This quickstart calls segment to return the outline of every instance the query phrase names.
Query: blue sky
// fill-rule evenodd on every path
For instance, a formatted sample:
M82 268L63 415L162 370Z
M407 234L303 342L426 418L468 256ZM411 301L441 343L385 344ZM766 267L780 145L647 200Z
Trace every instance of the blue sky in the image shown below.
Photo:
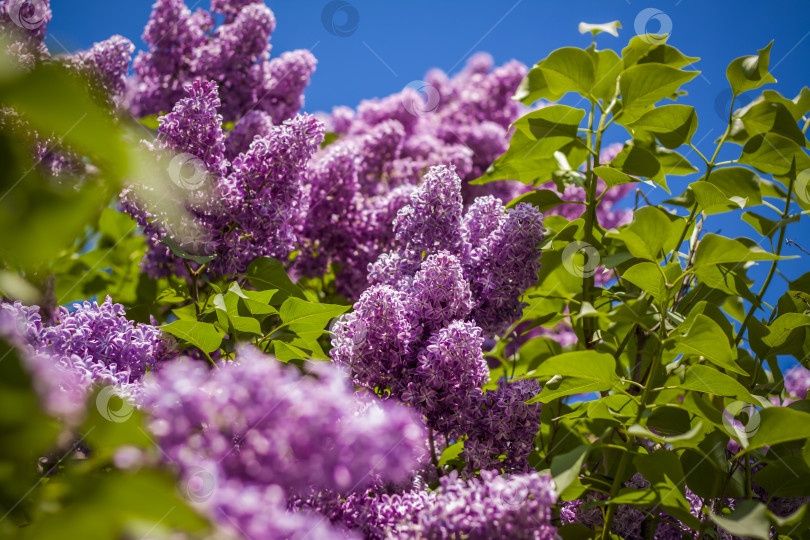
M670 42L688 55L702 57L693 67L703 72L685 87L689 94L679 102L695 106L701 122L693 140L704 154L712 154L714 141L724 131L728 94L725 70L729 62L739 56L753 54L774 39L770 68L778 83L769 86L792 99L810 80L810 0L753 1L675 0L619 0L550 2L537 0L475 1L410 0L406 1L351 0L324 25L325 0L288 0L269 3L279 23L272 39L274 53L308 47L319 60L318 69L306 94L307 111L329 110L336 105L355 105L363 99L388 95L423 77L428 69L436 67L452 73L462 68L466 59L476 51L488 51L498 64L514 58L530 65L561 46L588 46L591 37L577 33L578 22L605 22L618 19L622 24L619 39L605 34L598 37L598 47L621 49L636 32L658 32L669 28ZM118 32L142 48L140 35L151 11L151 1L51 0L54 19L50 26L49 46L54 53L85 48ZM728 236L750 235L752 231L734 214L712 217L705 232L719 232ZM791 226L787 234L810 251L810 219ZM802 260L789 261L779 268L791 279L808 270L807 256ZM673 193L680 193L692 178L670 180ZM720 159L738 158L739 147L728 144ZM646 24L638 15L650 7L660 14ZM186 0L188 6L208 8L208 0ZM628 135L619 128L607 138L622 141ZM649 194L653 201L662 200L666 194L660 188ZM749 272L752 277L765 276L765 264ZM784 254L799 255L799 249L787 246ZM773 288L782 289L784 284L776 282ZM696 165L700 158L690 155Z

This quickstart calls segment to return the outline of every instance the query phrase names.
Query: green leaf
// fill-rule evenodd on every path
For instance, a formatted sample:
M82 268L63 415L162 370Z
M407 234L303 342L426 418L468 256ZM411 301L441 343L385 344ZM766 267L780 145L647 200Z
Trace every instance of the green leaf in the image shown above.
M27 498L28 492L40 479L35 466L38 459L47 454L48 449L55 441L61 427L51 418L45 415L40 407L40 401L32 386L31 378L16 351L4 341L0 339L0 423L0 510L2 514L16 517L11 508L21 505L25 511L29 505Z
M697 114L692 106L673 104L658 107L646 113L635 122L627 126L634 134L637 129L654 134L664 147L671 149L677 148L685 144L689 144L698 126Z
M559 375L581 377L597 381L617 381L618 379L615 373L615 360L611 355L590 350L580 351L569 352L548 358L541 363L529 376L536 377Z
M459 457L464 447L463 441L459 441L446 447L443 451L438 462L438 467L440 468L447 464L451 461Z
M713 184L709 182L700 180L692 183L689 187L693 192L700 209L708 215L722 213L743 208L747 205L747 201L738 196L728 197L718 188Z
M628 175L643 177L648 179L662 187L669 193L666 181L665 174L658 159L650 152L638 146L632 145L626 145L618 155L610 162L610 166Z
M206 353L211 353L219 349L223 337L213 324L209 323L182 319L179 319L169 324L161 327L161 329L193 345Z
M545 212L565 202L553 191L544 189L537 189L524 194L517 197L508 203L507 208L514 208L517 204L524 203L528 203L538 208L539 212Z
M552 476L556 485L558 493L562 493L573 482L577 479L582 469L582 465L590 450L590 445L583 444L566 453L557 455L552 458L550 466Z
M617 20L606 23L594 24L580 22L578 28L580 34L584 34L588 32L595 36L603 32L609 33L615 37L618 37L618 28L621 28L621 23Z
M810 325L810 315L803 313L785 313L781 315L772 323L767 327L768 333L761 338L765 344L774 349L784 344L794 331Z
M657 207L642 207L634 213L633 221L628 225L616 230L611 230L606 234L606 238L615 238L621 240L635 257L652 261L660 261L664 253L674 248L674 243L682 229L684 220L669 214Z
M274 350L274 356L280 361L286 363L295 360L305 360L310 356L309 353L294 345L286 343L280 340L274 340L272 342Z
M810 414L786 407L769 407L759 411L760 419L758 429L749 438L749 445L746 449L746 453L755 449L782 443L810 438Z
M753 211L744 212L741 219L752 226L758 233L772 239L774 235L784 227L790 224L799 222L801 217L799 214L777 221L771 220Z
M775 133L767 133L753 136L744 146L738 162L742 164L749 165L766 174L785 175L789 173L794 159L797 171L802 171L810 167L810 159L800 146L790 139Z
M710 513L712 520L725 531L736 536L761 540L770 540L770 524L766 514L766 508L762 503L751 500L741 500L736 503L735 508L731 514L724 516Z
M585 115L584 110L562 105L551 105L529 113L514 122L514 126L519 130L528 135L531 142L531 151L533 155L550 155L577 138L577 130Z
M599 166L594 168L594 173L606 183L608 187L612 187L623 184L638 182L639 178L632 177L610 166Z
M594 65L588 53L582 49L573 47L564 47L554 51L543 61L539 65L543 73L551 95L556 96L562 96L569 92L577 92L583 96L587 96L594 84Z
M541 99L548 99L552 101L558 101L562 96L562 94L556 94L551 91L546 80L545 75L541 67L542 61L533 67L522 81L512 99L519 101L528 106Z
M183 259L191 260L198 264L204 264L214 259L216 255L201 256L192 254L183 249L173 238L167 236L160 239L159 241L167 245L174 255Z
M578 377L554 377L544 385L541 394L527 401L527 404L538 402L547 403L561 397L592 392L606 391L612 389L615 384L604 382L596 382L590 379Z
M660 302L666 303L674 293L675 282L682 272L679 263L673 263L667 266L666 271L657 264L650 262L641 262L631 267L622 273L622 279L631 283L643 290L647 292Z
M321 331L327 328L328 324L332 319L349 310L351 306L314 303L299 299L294 297L289 297L278 310L283 323L288 326L294 331L301 330L314 330Z
M233 291L230 291L223 296L217 295L222 301L217 302L216 299L214 304L217 309L224 312L234 329L238 331L258 335L263 334L259 321L255 318L242 315L239 312L239 306L241 297ZM238 284L234 284L238 289Z
M674 94L681 85L693 79L699 72L693 71L687 72L663 64L645 63L628 68L620 76L620 89L622 97L622 111L615 122L625 125L632 123L640 118L659 101Z
M720 190L728 199L735 196L748 200L747 206L754 206L762 203L760 184L764 181L757 174L749 169L734 166L717 169L713 169L707 180L710 183Z
M708 232L699 243L695 257L694 268L699 269L723 263L743 264L750 261L771 260L783 258L767 252L755 245L749 247L738 239L731 239Z
M735 363L736 351L732 348L721 327L713 320L707 316L701 314L696 316L694 322L686 334L676 340L674 349L675 353L702 357L727 370L744 376L749 374Z
M631 426L627 430L628 434L639 437L645 438L661 444L672 445L681 448L688 447L693 448L697 447L702 438L702 434L704 427L702 422L698 422L694 427L685 433L672 436L662 436L651 431L645 427L638 424Z
M789 139L803 147L807 146L805 136L790 112L783 103L768 101L762 101L750 106L740 118L746 132L750 136L764 134L770 132L779 134Z
M616 82L623 68L622 60L613 50L609 49L591 52L591 54L596 66L595 83L591 93L596 99L601 99L607 103L612 99L617 90L617 86ZM593 50L589 48L589 52Z
M751 396L747 389L733 378L710 367L702 365L694 365L687 369L684 381L681 385L683 389L711 394L735 398L753 404L758 404L757 400Z
M661 42L666 40L666 36L647 35L635 35L626 47L622 50L622 56L625 68L629 68L636 64L651 63L665 64L675 68L681 68L696 62L699 58L685 56L676 48Z
M294 297L304 299L305 297L301 289L290 280L284 268L278 260L272 258L262 257L255 260L248 266L247 273L247 277L250 284L259 291L264 291L274 289L278 291L276 297L274 297L274 302L282 302L290 297Z
M731 62L726 71L726 75L735 96L749 90L756 89L767 83L775 83L776 81L768 71L770 49L773 43L772 41L764 48L758 51L758 55L754 56L746 56L738 58Z
M83 155L91 157L95 164L115 173L114 178L120 178L126 169L129 160L112 117L92 100L84 85L64 67L53 63L39 65L36 69L20 77L0 84L0 100L4 105L13 107L22 114L32 127L43 133L53 133L67 146Z
M60 538L74 540L85 538L106 538L155 537L167 533L173 529L181 529L195 536L202 536L209 528L208 523L190 508L180 493L174 477L167 472L144 468L133 472L125 472L114 469L104 473L60 475L50 480L50 487L63 500L50 502L54 508L42 514L25 529L25 537L32 539ZM140 534L132 534L137 525L142 527ZM188 486L182 486L182 491L188 492Z

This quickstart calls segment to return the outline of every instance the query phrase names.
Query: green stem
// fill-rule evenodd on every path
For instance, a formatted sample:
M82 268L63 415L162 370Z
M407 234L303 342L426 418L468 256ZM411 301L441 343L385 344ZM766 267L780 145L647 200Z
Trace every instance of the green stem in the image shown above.
M772 262L769 272L763 285L747 313L739 330L735 339L735 347L739 344L754 312L762 301L767 290L776 272L776 268L779 260L778 258ZM789 183L787 195L785 201L785 207L781 217L784 219L789 215L789 209L791 197L795 179L795 174ZM778 257L781 256L782 249L786 232L786 226L781 227L775 254Z
M663 344L665 336L665 324L663 324L664 310L664 306L661 305L662 322L659 326L659 342L655 354L651 360L651 364L650 369L645 381L644 388L636 415L633 424L637 424L641 420L647 404L653 384L657 375L657 369L661 359L660 356L663 351ZM626 443L625 450L619 463L610 492L610 500L614 499L621 486L621 483L630 460L633 442L633 438L628 432ZM609 503L602 533L602 540L607 540L615 513L616 506L613 502Z

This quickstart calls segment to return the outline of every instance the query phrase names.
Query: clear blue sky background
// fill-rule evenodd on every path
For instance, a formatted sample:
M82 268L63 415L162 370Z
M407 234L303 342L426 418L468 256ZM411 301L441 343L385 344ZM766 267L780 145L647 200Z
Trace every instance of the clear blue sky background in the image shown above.
M299 48L310 48L320 63L305 97L308 111L329 110L336 105L355 105L365 98L386 96L423 77L427 70L434 67L453 73L462 68L467 58L476 51L488 51L498 64L514 58L531 65L559 46L588 46L591 36L577 33L578 22L622 21L619 39L605 34L598 37L598 47L621 49L636 32L636 18L643 9L654 8L663 13L657 20L670 27L670 42L688 55L702 57L694 67L703 73L686 86L689 93L681 102L695 106L701 122L694 140L704 154L712 154L714 142L724 131L728 95L725 68L733 58L754 53L774 39L770 69L778 81L772 88L792 99L810 79L810 0L659 0L545 1L349 0L359 18L355 32L343 38L330 33L321 20L327 0L282 0L269 2L278 22L272 41L274 53ZM118 32L143 48L140 36L151 10L151 0L52 0L53 19L48 43L53 53L83 49ZM732 236L749 235L753 232L736 214L711 217L706 231ZM810 249L810 218L789 227L787 235ZM810 270L809 256L779 266L790 279ZM680 193L692 178L669 180L674 194ZM739 147L729 144L721 159L738 158ZM662 29L654 19L638 31L656 33ZM661 189L644 188L656 202L666 195ZM208 0L185 0L188 6L208 8ZM623 141L628 135L619 128L611 134L614 140ZM764 263L749 274L762 279L766 270ZM337 27L346 24L346 12L335 14ZM786 246L784 254L801 255L795 247ZM697 165L701 160L693 153L689 158ZM774 289L781 289L785 283L776 283Z

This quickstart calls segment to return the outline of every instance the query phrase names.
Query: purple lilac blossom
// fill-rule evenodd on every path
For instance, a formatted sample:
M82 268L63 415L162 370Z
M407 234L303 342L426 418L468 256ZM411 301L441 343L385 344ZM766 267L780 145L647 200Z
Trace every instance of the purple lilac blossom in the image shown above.
M216 26L213 14L201 9L193 13L182 0L157 0L142 37L149 49L138 54L133 64L134 75L130 82L128 98L130 108L137 117L169 111L182 96L185 84L201 79L213 80L219 85L225 121L236 121L254 109L268 113L276 125L296 115L303 105L303 93L315 68L316 61L310 52L305 50L292 51L271 59L269 39L277 24L273 12L260 0L235 1L213 0L211 7L213 12L225 15L221 25Z
M338 291L354 300L367 286L364 275L358 275L356 267L364 273L365 266L393 247L393 240L385 237L392 222L376 220L377 226L370 226L366 217L376 214L380 197L388 200L395 213L404 206L402 197L393 195L392 190L416 185L433 165L453 165L462 182L461 192L466 203L470 203L475 195L496 194L506 202L526 188L517 182L499 182L473 188L467 182L477 177L508 147L510 123L519 117L524 107L510 99L527 70L521 63L512 62L493 70L489 55L475 55L453 80L437 70L427 75L423 91L427 94L427 103L420 93L410 87L387 98L364 101L354 111L346 107L336 107L326 125L340 137L321 152L330 154L335 146L351 146L357 154L355 164L358 180L354 202L341 207L334 206L329 214L319 212L319 197L330 192L313 189L312 206L308 221L322 224L326 220L348 224L338 233L319 237L315 233L325 231L325 227L315 227L306 243L317 247L317 256L325 260L317 264L301 263L301 271L308 275L317 275L334 262L339 265L336 280ZM327 172L321 172L310 177L313 185L330 185ZM356 245L358 249L344 249L343 244ZM435 105L431 99L437 94L439 99Z
M61 306L55 315L54 320L46 324L42 321L38 306L27 307L19 303L0 303L0 317L5 323L0 325L3 336L20 349L34 375L35 384L48 412L71 422L83 411L85 397L94 384L113 384L119 394L137 402L142 389L141 381L147 369L154 369L174 354L171 343L156 326L136 324L126 318L123 306L116 304L108 297L102 304L86 302L74 305L73 312Z
M417 515L417 523L400 527L398 533L400 538L428 539L465 538L472 540L498 538L549 540L557 538L555 527L551 525L551 506L557 501L557 494L551 477L532 473L503 476L494 471L482 470L479 478L464 480L453 473L440 479L441 484L433 497L428 498L424 508Z
M161 240L167 237L175 238L180 246L194 254L214 256L208 267L216 274L244 273L248 265L258 257L265 256L285 259L296 246L307 202L303 181L307 163L323 138L323 126L311 115L300 115L279 125L270 126L266 135L254 137L246 150L230 161L226 157L226 139L222 130L222 118L218 112L220 105L216 83L209 81L196 81L186 87L187 97L178 102L171 113L160 118L159 136L151 147L169 168L178 160L199 165L199 182L188 189L174 189L173 193L188 212L187 219L166 215L153 215L132 189L123 193L124 208L144 227L148 248L142 267L152 276L161 277L171 273L184 274L182 263Z
M10 57L15 59L20 67L26 70L34 69L35 63L48 59L50 55L44 43L48 24L52 17L49 0L39 0L32 2L28 0L2 0L0 4L0 34L7 40L8 44L5 52Z
M395 403L384 403L370 396L356 396L340 371L327 365L317 366L311 375L303 375L248 346L238 349L235 363L221 363L219 369L209 370L203 363L182 359L170 363L146 382L144 396L145 408L152 413L150 428L168 459L179 467L183 484L189 488L190 498L226 527L233 526L263 538L281 534L294 538L337 534L320 515L285 511L290 497L328 489L338 493L361 492L378 481L401 482L409 478L424 452L425 431L407 408Z
M306 493L313 489L331 489L341 492L363 489L379 476L392 481L402 481L409 476L423 450L424 432L407 409L398 404L358 400L350 390L341 372L326 365L317 370L315 376L301 376L295 368L288 368L250 346L238 350L236 363L224 363L211 372L203 363L182 360L165 365L153 380L146 383L144 402L153 416L150 426L168 457L178 464L185 475L193 472L197 466L213 462L223 478L261 486L280 486L287 494Z
M551 525L551 506L556 502L557 496L551 477L533 473L502 476L495 471L483 470L478 478L462 479L454 472L440 479L438 489L430 491L418 478L410 489L392 491L380 486L341 498L328 492L293 501L293 509L316 510L333 524L362 534L365 539L376 540L387 538L438 540L452 538L479 539L504 538L544 540L556 538L556 528Z
M810 388L810 370L807 369L799 365L788 370L785 374L784 380L785 388L790 395L800 399L807 399L808 388Z

